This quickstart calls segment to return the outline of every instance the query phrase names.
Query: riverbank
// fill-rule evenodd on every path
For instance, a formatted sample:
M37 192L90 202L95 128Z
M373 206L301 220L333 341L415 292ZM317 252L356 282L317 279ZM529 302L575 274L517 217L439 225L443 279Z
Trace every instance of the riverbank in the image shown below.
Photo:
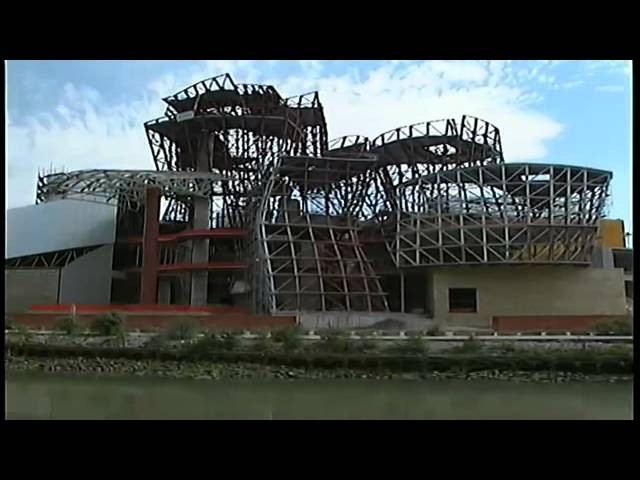
M5 359L5 372L43 372L65 374L119 376L142 376L207 380L265 379L300 380L344 379L407 380L413 381L428 380L498 380L516 382L562 383L567 382L601 382L612 383L629 382L633 380L633 375L628 373L588 373L552 370L503 370L499 369L471 370L451 369L447 370L397 371L382 367L376 371L353 368L320 368L246 362L202 361L189 362L172 360L135 360L119 358L49 358L8 355Z
M297 329L277 331L268 336L210 333L192 336L188 339L175 340L168 334L145 334L125 333L109 336L28 332L8 335L5 341L5 371L41 371L54 373L152 376L208 380L256 378L275 379L339 379L343 378L420 380L425 379L491 379L521 382L627 382L633 379L633 346L629 343L620 344L607 342L561 341L511 342L470 338L444 342L404 336L401 340L381 340L374 336L358 338L343 332L333 332L317 339L312 335L303 336Z

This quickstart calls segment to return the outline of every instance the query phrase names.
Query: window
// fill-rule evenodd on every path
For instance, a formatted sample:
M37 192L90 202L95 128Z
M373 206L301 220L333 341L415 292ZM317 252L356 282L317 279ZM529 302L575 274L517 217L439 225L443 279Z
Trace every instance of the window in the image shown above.
M475 288L453 288L449 290L449 312L456 313L473 313L477 312L477 293Z
M625 281L625 293L627 298L632 299L633 299L633 282L631 281Z

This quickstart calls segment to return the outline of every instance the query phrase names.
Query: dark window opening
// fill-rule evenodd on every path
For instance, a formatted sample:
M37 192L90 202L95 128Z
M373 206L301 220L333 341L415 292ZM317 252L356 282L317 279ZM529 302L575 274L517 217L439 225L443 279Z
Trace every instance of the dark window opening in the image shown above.
M453 288L449 290L449 312L456 313L477 313L477 293L475 288Z
M632 299L633 299L633 282L631 281L625 281L625 293L627 298Z

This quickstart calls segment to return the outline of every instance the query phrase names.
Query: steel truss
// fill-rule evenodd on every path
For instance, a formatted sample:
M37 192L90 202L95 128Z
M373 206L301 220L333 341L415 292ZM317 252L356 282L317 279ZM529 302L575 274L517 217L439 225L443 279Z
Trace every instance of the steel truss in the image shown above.
M198 228L239 228L248 234L233 246L238 256L249 263L245 278L255 311L272 313L292 310L375 311L389 308L375 268L395 268L498 263L589 263L598 220L603 215L611 172L558 165L504 164L500 131L488 122L471 116L426 122L393 129L372 139L357 134L328 141L323 107L316 92L284 99L272 85L236 84L228 74L200 81L163 100L167 106L163 117L145 123L145 130L157 172L89 171L39 177L38 202L61 197L100 197L130 209L140 209L144 187L159 185L168 204L162 220ZM164 262L176 262L182 251L161 250ZM209 240L196 239L193 248L205 257ZM360 238L375 245L365 253Z
M58 251L9 259L5 259L5 268L16 269L32 269L55 268L61 268L66 266L78 258L85 255L98 248L99 246L85 247Z
M603 216L611 177L611 172L571 166L520 163L482 166L438 172L403 184L398 190L400 208L395 217L394 230L386 229L385 234L395 264L400 267L488 263L538 263L589 264L597 230L597 222Z
M56 173L48 175L39 175L36 203L63 198L73 198L118 204L129 210L137 210L143 205L145 192L148 187L159 187L166 198L195 197L208 197L222 194L226 179L221 175L205 172L167 172L128 170L82 170L65 173Z
M337 157L283 156L270 177L261 208L259 235L261 257L259 261L264 267L262 274L266 280L261 296L269 311L315 310L328 311L379 311L387 309L387 302L378 277L359 240L359 220L366 216L363 199L373 178L373 167L376 161L373 156L359 158Z

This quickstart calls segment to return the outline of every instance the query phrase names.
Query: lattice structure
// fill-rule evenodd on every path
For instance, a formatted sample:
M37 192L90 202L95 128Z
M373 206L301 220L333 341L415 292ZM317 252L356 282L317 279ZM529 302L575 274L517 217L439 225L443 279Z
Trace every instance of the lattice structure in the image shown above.
M393 129L372 139L357 134L328 141L323 107L316 92L284 99L272 85L236 84L229 75L220 75L194 84L164 99L167 106L163 117L145 123L145 130L157 172L98 170L47 175L39 177L38 202L58 198L96 198L116 202L126 210L140 209L147 186L158 186L168 204L163 217L165 231L180 232L181 247L166 246L158 252L165 275L176 265L186 265L194 271L190 276L191 302L207 301L207 276L196 270L245 269L232 277L234 284L245 282L253 310L270 313L296 310L347 311L376 311L389 309L378 275L404 277L405 268L451 265L527 263L589 264L598 220L603 216L611 172L559 165L505 164L499 128L472 116L426 122ZM216 236L202 233L208 230L236 230L243 233L229 245L231 263L215 259L223 249ZM131 215L128 219L140 235L142 215Z
M377 276L359 240L359 222L365 214L363 200L373 179L373 168L376 161L375 157L317 157L285 156L273 171L261 208L260 228L261 252L264 256L262 277L267 281L259 295L270 311L312 310L369 311L386 310L387 304Z
M398 190L401 206L396 218L395 231L386 230L387 240L395 262L398 267L488 263L556 263L589 264L597 230L598 221L603 215L611 172L570 166L521 163L490 165L445 171L425 176L402 185Z
M77 171L38 176L37 203L63 198L89 200L111 203L117 203L130 210L137 210L144 202L145 192L148 187L159 187L166 198L194 197L203 197L207 198L218 195L222 195L225 178L220 175L211 173L177 172L166 172L131 170L82 170Z
M78 258L98 248L100 246L93 246L64 250L8 259L5 260L5 268L18 269L29 269L58 268L66 266Z

